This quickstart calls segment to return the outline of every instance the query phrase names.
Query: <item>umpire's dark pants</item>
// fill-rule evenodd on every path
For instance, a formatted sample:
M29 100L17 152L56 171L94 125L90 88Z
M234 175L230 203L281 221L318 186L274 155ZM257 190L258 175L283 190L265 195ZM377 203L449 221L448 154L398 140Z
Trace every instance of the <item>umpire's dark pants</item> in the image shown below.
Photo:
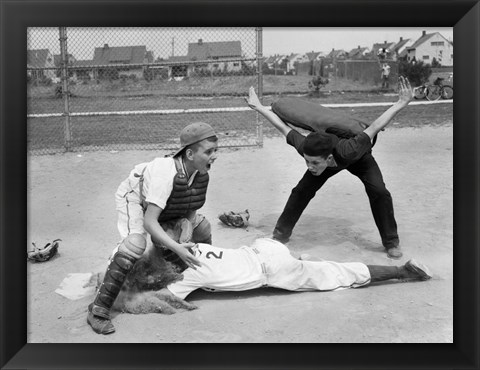
M390 192L386 189L381 172L376 162L371 153L367 153L358 161L346 168L351 173L359 178L364 185L369 199L373 216L381 237L383 246L388 249L399 245L399 241L397 230L397 225L394 216L393 204ZM342 169L337 169L327 168L321 175L317 176L312 175L310 171L306 171L303 177L293 190L281 215L277 222L276 226L273 233L273 237L281 241L286 241L291 236L293 228L310 201L329 178L340 172Z

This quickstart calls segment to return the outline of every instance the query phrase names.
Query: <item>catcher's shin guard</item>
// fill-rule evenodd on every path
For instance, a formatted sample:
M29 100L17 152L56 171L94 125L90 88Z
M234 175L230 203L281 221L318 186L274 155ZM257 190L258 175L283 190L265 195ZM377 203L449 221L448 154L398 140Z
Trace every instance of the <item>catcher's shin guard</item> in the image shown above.
M132 269L137 259L119 251L118 250L113 257L108 267L102 284L100 287L92 306L91 310L92 314L106 319L110 319L110 310L114 303L126 278L127 273Z

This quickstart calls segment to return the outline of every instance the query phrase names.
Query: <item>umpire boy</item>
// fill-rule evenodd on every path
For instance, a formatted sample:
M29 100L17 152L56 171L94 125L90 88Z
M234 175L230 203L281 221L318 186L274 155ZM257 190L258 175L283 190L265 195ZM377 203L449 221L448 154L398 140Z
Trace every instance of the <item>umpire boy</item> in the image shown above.
M378 132L384 128L393 118L396 114L406 107L413 98L413 91L407 78L399 77L399 100L388 109L365 129L359 133L346 138L335 134L345 130L334 129L322 131L314 131L305 136L288 126L277 114L261 104L253 88L250 88L247 104L254 110L261 114L286 137L288 144L292 145L305 160L308 169L300 181L293 190L275 227L272 238L284 243L288 241L295 225L310 201L329 178L346 169L361 180L364 185L370 202L371 210L383 244L389 257L394 258L399 258L403 255L400 249L396 222L394 216L393 204L390 192L386 189L380 169L371 152L372 144Z

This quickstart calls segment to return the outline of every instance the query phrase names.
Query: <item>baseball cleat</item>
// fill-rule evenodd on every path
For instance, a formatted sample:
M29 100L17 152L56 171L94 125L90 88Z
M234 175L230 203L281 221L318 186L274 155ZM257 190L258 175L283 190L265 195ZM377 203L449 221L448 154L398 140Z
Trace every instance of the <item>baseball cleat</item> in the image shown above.
M423 264L419 263L415 260L411 259L405 263L405 268L416 276L413 277L422 280L427 280L432 278L431 272L429 271L428 267Z
M95 316L92 312L92 304L90 304L88 308L88 311L87 322L97 334L105 334L103 335L110 334L116 331L113 325L110 320L110 319L103 318L98 316Z
M392 248L387 248L386 251L387 254L390 258L397 259L401 258L403 255L403 253L401 252L399 247L390 247Z

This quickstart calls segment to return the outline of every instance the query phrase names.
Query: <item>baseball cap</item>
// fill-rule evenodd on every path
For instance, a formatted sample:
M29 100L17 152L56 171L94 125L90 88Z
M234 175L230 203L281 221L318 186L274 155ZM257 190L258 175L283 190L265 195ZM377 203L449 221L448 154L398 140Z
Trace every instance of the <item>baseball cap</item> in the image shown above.
M312 132L306 136L303 145L303 153L310 156L317 156L326 157L333 152L334 143L333 140L332 135L322 132Z
M180 148L174 153L174 157L178 155L188 146L201 141L205 139L217 135L213 129L209 124L202 122L196 122L191 124L190 124L183 129L180 134Z

